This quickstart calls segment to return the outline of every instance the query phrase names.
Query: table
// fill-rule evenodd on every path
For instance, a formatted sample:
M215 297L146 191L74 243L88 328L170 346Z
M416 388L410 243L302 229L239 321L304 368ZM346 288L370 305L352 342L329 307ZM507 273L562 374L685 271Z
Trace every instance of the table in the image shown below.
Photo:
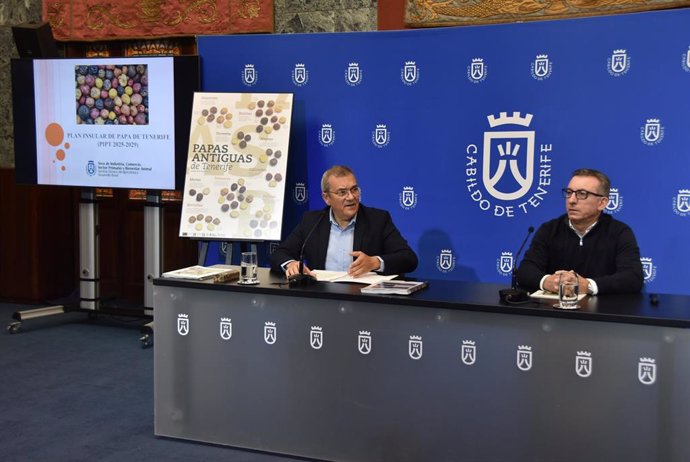
M690 297L660 294L654 305L646 294L588 297L579 311L554 310L548 303L509 307L498 302L498 285L431 280L428 288L409 296L370 296L359 294L360 284L320 283L302 289L279 284L284 280L260 268L258 286L159 279L154 281L155 357L155 435L338 461L640 461L687 462L690 458L690 328Z

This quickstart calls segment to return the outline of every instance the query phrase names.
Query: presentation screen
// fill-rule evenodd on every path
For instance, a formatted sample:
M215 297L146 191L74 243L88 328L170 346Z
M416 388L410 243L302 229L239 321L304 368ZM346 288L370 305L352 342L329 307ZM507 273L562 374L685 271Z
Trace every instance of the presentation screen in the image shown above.
M193 95L198 88L199 78L198 56L183 57L137 57L12 60L13 99L15 128L15 161L17 182L27 184L179 190L183 187L186 150Z

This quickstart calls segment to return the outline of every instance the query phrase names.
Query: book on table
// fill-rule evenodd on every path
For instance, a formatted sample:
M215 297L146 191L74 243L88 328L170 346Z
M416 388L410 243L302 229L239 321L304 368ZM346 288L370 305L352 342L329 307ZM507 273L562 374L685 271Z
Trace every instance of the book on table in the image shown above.
M387 281L382 281L365 287L361 289L361 292L365 294L384 294L407 295L427 287L428 283L424 281L412 281L391 280Z
M213 282L228 282L239 278L239 269L229 265L217 264L208 267L196 265L163 273L161 277L168 278L190 280L195 280L199 281L204 280L213 280Z

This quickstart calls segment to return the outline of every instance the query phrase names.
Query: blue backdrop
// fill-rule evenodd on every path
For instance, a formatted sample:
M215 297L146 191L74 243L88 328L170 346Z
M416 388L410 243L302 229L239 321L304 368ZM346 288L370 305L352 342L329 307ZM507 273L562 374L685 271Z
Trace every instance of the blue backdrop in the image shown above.
M640 245L647 291L690 294L684 271L690 256L690 188L688 147L690 143L690 9L626 15L505 25L384 32L283 35L203 36L197 40L202 62L202 90L216 92L292 92L295 96L286 200L283 233L288 234L304 210L323 207L319 186L321 173L332 164L348 164L356 171L365 204L386 209L420 257L420 267L413 275L424 278L508 282L514 256L528 229L565 212L561 192L576 167L598 168L611 176L613 190L608 212L633 227Z

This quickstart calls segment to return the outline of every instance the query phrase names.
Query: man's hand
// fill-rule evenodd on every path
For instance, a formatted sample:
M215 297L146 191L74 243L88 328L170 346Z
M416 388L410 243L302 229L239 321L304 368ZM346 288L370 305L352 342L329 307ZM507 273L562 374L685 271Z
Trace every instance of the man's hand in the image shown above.
M350 253L355 259L348 270L349 275L356 278L372 271L379 269L380 265L380 260L374 256L369 256L363 252L359 251L355 251Z
M559 293L559 282L561 273L570 272L567 270L558 270L553 274L547 277L544 281L543 285L545 290L555 293ZM589 282L587 278L579 274L572 272L577 275L578 279L579 291L580 294L587 294Z
M299 274L299 267L300 265L298 261L292 261L286 266L286 270L285 273L288 278L297 274ZM304 274L309 275L313 275L311 270L305 265L303 266Z
M543 285L543 289L549 292L555 293L559 293L559 282L561 273L567 272L567 270L557 270L554 274L550 275L544 280Z
M583 276L578 274L579 295L580 294L588 294L589 292L588 290L589 282L587 278Z

